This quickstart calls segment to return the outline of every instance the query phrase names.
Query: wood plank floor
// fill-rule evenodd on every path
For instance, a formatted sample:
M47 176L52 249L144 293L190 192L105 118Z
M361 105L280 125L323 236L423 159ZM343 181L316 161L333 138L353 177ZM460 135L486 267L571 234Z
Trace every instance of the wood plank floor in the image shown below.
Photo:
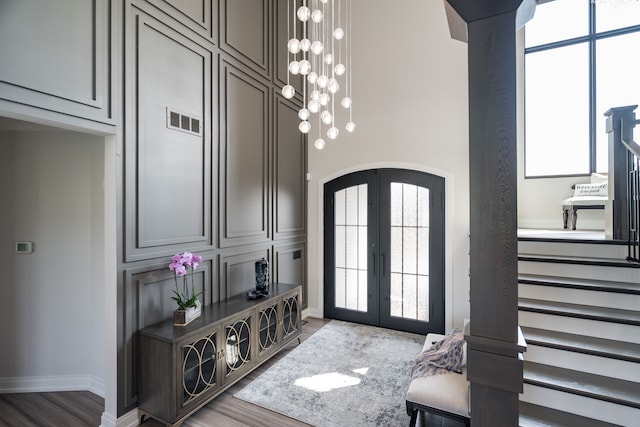
M104 406L103 399L89 392L56 392L54 393L34 393L0 394L0 427L92 427L99 426ZM309 427L307 424L232 397L232 396L298 345L296 341L284 348L281 352L187 419L182 426L207 427L260 427L267 426L290 427ZM330 321L326 319L307 318L303 323L301 341L306 340ZM417 427L455 426L437 417L422 415L418 420ZM164 427L164 424L152 419L146 419L142 427ZM407 427L410 421L407 415Z
M92 393L84 391L66 391L64 392L30 393L0 394L0 427L33 427L90 426L94 427L100 425L101 417L104 407L104 399Z

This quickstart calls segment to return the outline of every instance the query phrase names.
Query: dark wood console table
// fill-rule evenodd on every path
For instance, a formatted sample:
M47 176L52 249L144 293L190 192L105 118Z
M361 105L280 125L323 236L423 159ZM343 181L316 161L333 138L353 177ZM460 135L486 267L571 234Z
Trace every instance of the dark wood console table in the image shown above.
M270 284L270 296L261 299L251 300L245 295L239 295L203 308L202 316L186 326L174 327L171 318L138 331L139 367L139 395L138 405L141 425L147 417L152 417L170 426L179 426L185 419L267 360L301 334L301 287L283 284Z

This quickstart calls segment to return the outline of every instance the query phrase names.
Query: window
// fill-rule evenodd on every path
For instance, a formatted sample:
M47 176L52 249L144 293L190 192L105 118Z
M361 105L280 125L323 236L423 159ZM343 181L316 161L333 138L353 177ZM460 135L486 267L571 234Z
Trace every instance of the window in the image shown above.
M534 18L525 26L525 177L581 175L607 171L608 138L605 129L605 112L612 107L640 104L640 1L630 0L554 0L538 4Z

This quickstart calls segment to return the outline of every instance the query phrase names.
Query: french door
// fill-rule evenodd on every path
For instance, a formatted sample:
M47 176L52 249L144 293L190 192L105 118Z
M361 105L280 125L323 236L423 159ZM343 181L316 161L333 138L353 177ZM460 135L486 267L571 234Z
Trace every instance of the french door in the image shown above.
M376 169L352 173L326 183L324 189L324 309L325 317L424 334L444 331L444 179L427 173L397 169Z

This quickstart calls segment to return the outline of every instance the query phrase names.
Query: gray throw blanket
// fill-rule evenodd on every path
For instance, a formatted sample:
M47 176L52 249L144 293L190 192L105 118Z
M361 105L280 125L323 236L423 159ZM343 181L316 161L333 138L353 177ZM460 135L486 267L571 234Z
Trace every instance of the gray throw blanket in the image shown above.
M432 346L424 350L421 354L416 357L412 371L411 379L449 372L462 373L462 369L464 336L461 330L456 328L448 332L445 336L443 340L435 342Z

